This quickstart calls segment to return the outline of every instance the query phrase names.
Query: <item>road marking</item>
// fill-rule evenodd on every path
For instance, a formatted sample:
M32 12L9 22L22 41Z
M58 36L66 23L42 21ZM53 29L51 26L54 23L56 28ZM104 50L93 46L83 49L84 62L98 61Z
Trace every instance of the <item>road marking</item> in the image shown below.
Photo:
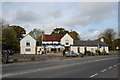
M114 65L115 68L117 65Z
M99 74L97 73L95 74L90 76L91 79L93 77Z
M99 74L97 73L95 74L90 76L91 79L93 77ZM104 72L108 69L105 69L100 72ZM117 64L112 66L114 66L114 67L118 65L120 64L120 63ZM107 68L109 69L114 68L112 67Z
M103 61L107 60L116 59L120 58L120 57L116 57L114 58L110 58L104 59L94 60L83 62L78 62L77 64L75 63L63 65L53 66L55 67L51 66L53 67L40 68L29 70L17 72L10 73L4 74L1 76L4 77L13 76L18 75L25 74L29 73L42 71L47 70L57 69L67 67L76 65L81 64L93 62Z
M116 64L119 65L120 65L120 63Z
M105 69L100 72L104 72L108 69Z
M107 68L109 69L113 68L111 67Z

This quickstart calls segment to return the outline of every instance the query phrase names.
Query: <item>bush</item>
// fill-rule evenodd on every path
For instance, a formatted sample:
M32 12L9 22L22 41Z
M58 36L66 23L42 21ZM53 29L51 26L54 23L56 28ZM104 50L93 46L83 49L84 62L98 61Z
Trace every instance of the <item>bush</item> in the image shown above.
M95 56L93 52L87 51L86 50L86 54L89 56Z
M105 48L104 50L103 48L102 55L108 55L108 54L105 50Z
M101 54L100 50L95 50L98 55L102 55Z

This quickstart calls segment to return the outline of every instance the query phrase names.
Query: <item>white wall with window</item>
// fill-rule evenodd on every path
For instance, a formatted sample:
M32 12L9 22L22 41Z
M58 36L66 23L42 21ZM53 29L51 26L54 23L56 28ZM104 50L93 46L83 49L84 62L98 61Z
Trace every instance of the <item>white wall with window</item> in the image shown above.
M36 40L29 35L25 36L20 42L20 48L21 54L36 54Z
M69 34L65 34L64 37L63 36L60 42L62 45L67 46L73 45L73 39Z

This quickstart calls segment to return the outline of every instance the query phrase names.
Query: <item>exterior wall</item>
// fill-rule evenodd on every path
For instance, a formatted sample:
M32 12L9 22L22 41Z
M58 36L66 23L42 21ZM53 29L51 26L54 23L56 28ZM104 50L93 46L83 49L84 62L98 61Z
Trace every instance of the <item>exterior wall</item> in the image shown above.
M96 49L97 51L98 47L86 47L87 51L89 51L95 53L96 53Z
M71 46L71 51L73 51L77 53L78 53L78 48L81 54L82 52L84 54L85 51L85 47L86 47L86 50L91 52L96 53L96 51L98 48L99 47L95 47L82 46ZM109 51L108 47L101 47L100 50L101 53L105 48L105 50L108 54L109 52Z
M42 44L59 44L59 42L57 41L42 41Z
M22 46L21 49L21 54L36 54L36 47L26 47ZM30 48L32 50L30 51L26 51L26 48Z
M105 48L105 50L108 54L109 52L109 48L107 47L101 47L100 50L101 53Z
M86 50L92 52L96 53L95 52L95 51L97 48L98 47L94 47L81 46L71 46L71 50L77 53L78 53L78 48L81 54L82 52L84 55L85 49L85 47L86 47Z
M83 55L85 51L85 47L80 47L80 53L83 53Z
M68 34L64 35L65 36L61 39L60 43L63 45L67 46L73 45L73 41L72 37ZM66 45L66 40L70 41L69 42L69 43L70 44Z
M42 41L42 44L52 44L52 41Z
M78 47L76 46L71 46L71 51L75 51L73 52L78 53Z
M36 40L34 39L29 35L27 35L27 36L23 38L20 42L20 49L21 47L20 51L21 49L21 54L36 54ZM26 42L28 42L29 40L30 46L26 46ZM26 51L26 48L32 49L30 51Z
M37 46L37 54L42 54L42 51L44 51L44 48L40 46Z
M105 47L105 50L108 54L109 52L109 48L107 47Z
M26 42L29 41L30 41L30 46L36 46L36 40L34 39L29 35L27 35L27 36L23 38L20 42L20 46L26 46Z

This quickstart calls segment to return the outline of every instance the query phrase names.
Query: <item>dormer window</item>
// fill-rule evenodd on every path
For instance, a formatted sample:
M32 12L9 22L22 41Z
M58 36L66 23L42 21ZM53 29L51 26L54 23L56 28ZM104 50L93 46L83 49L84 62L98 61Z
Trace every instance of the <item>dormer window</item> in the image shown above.
M69 40L66 40L66 45L69 45Z
M27 41L26 44L26 46L30 46L30 41Z

